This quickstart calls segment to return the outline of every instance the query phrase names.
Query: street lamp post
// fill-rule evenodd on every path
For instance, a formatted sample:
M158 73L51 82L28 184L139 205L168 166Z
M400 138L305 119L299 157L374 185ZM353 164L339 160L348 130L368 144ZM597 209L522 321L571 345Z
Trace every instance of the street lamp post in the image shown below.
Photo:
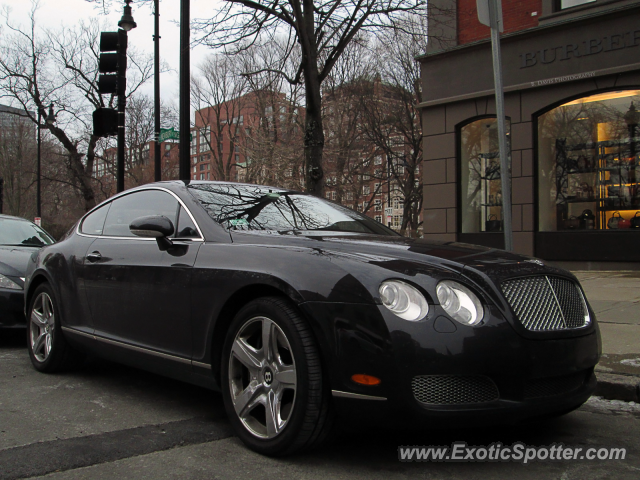
M189 43L190 31L190 0L181 0L180 25L180 50L179 113L180 138L179 141L179 179L185 181L190 181L190 70L190 47Z
M40 220L42 216L41 211L41 132L42 116L44 112L44 107L38 107L38 112L37 144L37 216ZM53 125L55 122L55 116L53 112L53 104L50 104L49 108L49 112L45 119L46 125Z
M120 88L118 94L118 108L117 153L117 191L120 192L124 190L124 175L125 153L125 113L126 101L125 88ZM131 8L130 4L131 0L125 0L124 12L118 25L126 34L137 26L132 16ZM120 81L126 84L126 68L119 68ZM123 57L123 61L126 62L126 48L121 53Z
M161 123L160 100L160 45L159 24L159 0L154 0L154 52L154 135L155 139L154 158L154 179L156 182L161 181L161 160L160 143L159 139Z

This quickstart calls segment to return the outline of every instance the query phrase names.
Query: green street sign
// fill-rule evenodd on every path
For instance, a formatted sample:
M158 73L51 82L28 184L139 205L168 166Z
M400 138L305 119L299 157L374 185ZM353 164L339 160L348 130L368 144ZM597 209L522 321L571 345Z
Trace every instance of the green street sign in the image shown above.
M160 134L158 140L161 143L166 141L167 140L172 139L179 140L180 136L180 135L179 131L178 131L173 128L169 129L162 129L160 130ZM190 134L189 140L191 143L192 139L192 134Z

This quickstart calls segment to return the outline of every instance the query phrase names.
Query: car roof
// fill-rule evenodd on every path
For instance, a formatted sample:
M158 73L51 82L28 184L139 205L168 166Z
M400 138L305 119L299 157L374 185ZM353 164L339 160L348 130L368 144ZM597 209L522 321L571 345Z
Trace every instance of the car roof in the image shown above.
M216 185L232 185L244 187L256 187L270 189L285 192L290 192L291 190L280 187L259 184L235 182L231 181L196 180L185 181L179 180L167 180L169 181L164 181L146 184L130 189L131 191L156 186L176 186L205 185L209 184ZM299 194L304 192L295 192Z
M0 219L8 219L24 221L30 223L34 223L29 220L22 217L12 216L13 215L0 214Z

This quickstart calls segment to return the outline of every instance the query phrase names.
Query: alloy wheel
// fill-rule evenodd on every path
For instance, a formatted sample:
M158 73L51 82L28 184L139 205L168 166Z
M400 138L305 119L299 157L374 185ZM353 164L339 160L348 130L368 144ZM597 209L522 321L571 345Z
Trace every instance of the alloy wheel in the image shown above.
M244 426L252 435L264 439L272 439L282 432L291 416L294 405L297 383L295 361L289 341L281 328L269 318L262 316L250 319L239 329L231 348L229 362L229 387L234 410Z
M52 301L49 295L45 292L41 292L35 300L32 308L30 320L30 336L31 348L34 358L40 362L45 362L51 353L52 347L55 324L55 314Z

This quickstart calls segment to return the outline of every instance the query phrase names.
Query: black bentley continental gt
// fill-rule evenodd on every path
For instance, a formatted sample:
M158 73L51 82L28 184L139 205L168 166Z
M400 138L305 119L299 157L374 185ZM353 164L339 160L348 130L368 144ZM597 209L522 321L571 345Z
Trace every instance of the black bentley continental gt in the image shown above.
M282 455L319 445L339 416L378 425L425 427L513 422L567 413L585 403L597 384L593 371L601 352L598 325L576 277L535 259L498 250L458 243L438 243L406 238L367 217L317 197L271 187L231 183L175 181L145 185L112 197L85 215L58 243L42 248L29 264L25 288L30 357L37 371L53 372L74 366L85 352L221 391L230 420L238 436L253 450L270 455Z

